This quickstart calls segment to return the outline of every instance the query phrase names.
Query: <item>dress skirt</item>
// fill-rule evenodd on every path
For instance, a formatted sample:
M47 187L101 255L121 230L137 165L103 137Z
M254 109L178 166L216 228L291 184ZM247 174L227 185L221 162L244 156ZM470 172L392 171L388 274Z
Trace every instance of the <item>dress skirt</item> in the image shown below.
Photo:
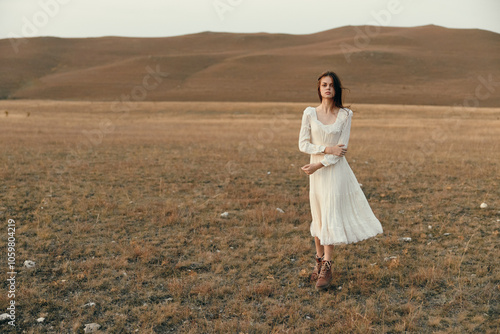
M333 245L354 243L374 236L383 232L382 226L372 211L368 202L353 172L346 159L342 156L336 164L318 170L310 176L310 203L312 218L310 229L312 236L320 239L322 245ZM312 154L311 163L320 162L324 156Z

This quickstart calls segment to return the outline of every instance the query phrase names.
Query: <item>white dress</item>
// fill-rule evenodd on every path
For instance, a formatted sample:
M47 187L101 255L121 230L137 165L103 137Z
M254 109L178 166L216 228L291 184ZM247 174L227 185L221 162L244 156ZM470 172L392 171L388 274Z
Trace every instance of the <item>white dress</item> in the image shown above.
M310 229L312 236L320 239L322 245L332 245L354 243L374 236L383 232L382 226L373 213L365 196L358 182L345 157L321 153L326 146L334 146L338 144L343 144L347 147L350 133L351 121L353 113L350 109L344 108L339 111L336 121L329 125L322 124L317 117L316 108L309 107L304 110L300 132L299 145L299 150L310 155L310 163L320 162L325 166L310 175L310 202L312 218Z

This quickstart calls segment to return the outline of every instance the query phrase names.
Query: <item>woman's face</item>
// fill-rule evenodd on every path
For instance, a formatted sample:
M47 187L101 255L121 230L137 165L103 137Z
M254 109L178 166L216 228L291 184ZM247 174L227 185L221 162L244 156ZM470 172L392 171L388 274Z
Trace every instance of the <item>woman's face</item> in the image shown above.
M335 94L332 77L328 76L324 76L326 77L321 78L320 85L320 91L322 98L328 98L332 99Z

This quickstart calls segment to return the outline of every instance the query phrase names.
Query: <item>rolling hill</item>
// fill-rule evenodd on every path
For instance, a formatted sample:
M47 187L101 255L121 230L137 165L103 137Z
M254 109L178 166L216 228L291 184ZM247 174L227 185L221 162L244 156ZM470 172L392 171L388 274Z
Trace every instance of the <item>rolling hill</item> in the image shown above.
M500 34L481 30L448 29L436 26L405 28L362 26L348 26L308 35L253 33L246 34L206 32L182 36L159 38L128 38L124 37L72 38L39 37L12 41L8 39L0 39L0 99L109 100L128 99L135 101L290 101L296 102L317 101L316 84L317 75L327 69L336 71L350 90L345 102L397 104L454 105L500 107ZM14 51L13 42L17 44L18 52Z

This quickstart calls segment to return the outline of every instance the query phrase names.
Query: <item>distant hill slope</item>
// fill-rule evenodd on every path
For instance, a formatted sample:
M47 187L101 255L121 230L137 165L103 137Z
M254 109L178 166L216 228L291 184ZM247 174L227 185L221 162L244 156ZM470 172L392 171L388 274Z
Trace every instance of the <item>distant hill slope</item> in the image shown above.
M0 98L19 99L108 100L126 99L127 94L131 100L221 101L317 101L316 86L317 75L328 68L336 71L350 91L345 102L447 105L500 106L500 34L479 30L450 29L434 26L403 28L349 26L309 35L217 33L207 32L183 36L160 38L134 38L114 37L92 38L61 38L45 37L25 39L16 54L9 39L0 39ZM164 73L155 78L147 76L157 70Z

